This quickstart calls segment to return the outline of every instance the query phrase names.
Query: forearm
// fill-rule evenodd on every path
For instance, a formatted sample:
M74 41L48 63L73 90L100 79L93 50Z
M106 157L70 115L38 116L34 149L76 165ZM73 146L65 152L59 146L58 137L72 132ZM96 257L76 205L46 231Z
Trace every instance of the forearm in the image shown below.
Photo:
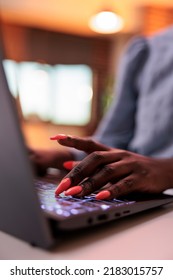
M162 182L163 179L163 191L170 188L173 188L173 158L169 158L167 159L156 159L156 163L157 161L159 165L160 166L158 172L158 174L160 171L160 175L159 173L158 175L158 176Z

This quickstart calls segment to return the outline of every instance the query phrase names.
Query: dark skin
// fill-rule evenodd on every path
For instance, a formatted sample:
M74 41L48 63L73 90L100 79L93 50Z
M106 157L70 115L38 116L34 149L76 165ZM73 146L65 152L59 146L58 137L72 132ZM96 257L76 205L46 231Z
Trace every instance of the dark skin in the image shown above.
M169 188L173 187L173 159L156 159L144 156L138 154L123 150L108 147L92 140L87 138L82 138L71 136L66 136L62 139L58 139L58 135L57 138L58 143L64 146L71 147L84 151L88 154L82 161L77 164L73 163L73 168L64 178L61 182L68 181L64 189L64 184L61 184L64 190L66 190L66 195L73 193L78 197L84 196L99 190L103 194L97 198L101 199L109 199L116 198L123 195L134 192L155 193L160 193ZM49 154L46 165L44 160L44 168L51 166L52 159L54 163L54 168L60 158L59 151L56 155L54 150L54 156ZM69 151L66 152L64 160L73 160L72 155ZM42 155L42 160L45 158L46 154ZM41 159L39 164L41 167ZM79 186L76 189L75 186Z
M66 151L59 151L52 149L53 150L47 149L49 150L41 149L39 150L29 149L29 156L32 163L35 171L37 175L42 176L46 175L47 169L49 167L61 169L63 168L63 164L65 161L72 160L74 159L72 154L68 150Z

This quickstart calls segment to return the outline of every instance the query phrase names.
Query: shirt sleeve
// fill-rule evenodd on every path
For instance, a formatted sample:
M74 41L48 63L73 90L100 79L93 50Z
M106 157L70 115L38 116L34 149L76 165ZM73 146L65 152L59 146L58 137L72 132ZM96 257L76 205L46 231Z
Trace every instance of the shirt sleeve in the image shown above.
M142 37L137 37L131 40L131 41L126 47L121 58L116 77L115 81L116 86L114 90L113 102L110 108L100 123L92 138L108 146L116 148L124 149L128 149L128 145L133 136L134 132L135 122L135 115L137 103L138 92L136 84L137 77L144 64L147 59L148 55L148 47L146 38ZM81 160L85 155L85 153L78 151L74 151L74 155L77 160Z
M114 92L114 96L113 101L111 107L107 113L102 120L96 131L93 136L94 139L102 143L112 147L124 149L128 149L128 145L133 136L134 132L135 122L135 115L137 103L138 94L138 90L136 85L137 77L147 59L149 51L146 38L142 37L136 37L128 44L122 56L119 67L116 79L116 86Z

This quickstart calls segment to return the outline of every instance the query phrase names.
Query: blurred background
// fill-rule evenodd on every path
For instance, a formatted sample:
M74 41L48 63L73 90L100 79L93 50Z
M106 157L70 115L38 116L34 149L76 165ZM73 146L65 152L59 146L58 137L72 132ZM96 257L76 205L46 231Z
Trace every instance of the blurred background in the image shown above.
M169 0L125 0L121 1L109 0L24 0L0 0L0 20L5 50L5 56L4 65L11 93L15 97L24 134L30 146L43 148L57 146L57 144L50 141L49 137L58 133L67 133L82 136L92 135L100 120L108 109L111 103L113 89L116 84L116 74L120 57L125 46L131 38L137 35L149 36L173 23L173 2ZM114 20L108 17L99 20L95 16L102 12L107 12L107 16L111 12L118 17ZM113 27L106 29L108 23L113 21Z

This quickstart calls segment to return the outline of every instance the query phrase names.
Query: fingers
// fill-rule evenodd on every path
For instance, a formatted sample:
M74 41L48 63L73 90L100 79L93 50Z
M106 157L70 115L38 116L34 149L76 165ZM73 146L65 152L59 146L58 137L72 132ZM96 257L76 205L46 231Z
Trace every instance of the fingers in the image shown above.
M109 151L110 152L104 151L96 151L86 157L68 173L67 177L70 177L73 184L74 185L79 183L88 177L90 177L98 171L99 171L97 175L94 177L98 177L102 176L100 180L96 179L97 182L106 179L106 180L111 179L113 175L114 176L115 172L115 168L118 168L118 165L114 165L110 163L115 163L119 161L121 157L121 154L114 151L113 152ZM128 166L129 165L127 165L123 167L120 163L120 166L122 166L122 170Z
M85 196L97 191L96 199L108 199L117 198L133 192L153 193L157 193L164 190L164 185L170 185L170 179L169 175L172 171L172 169L166 168L166 176L163 176L164 164L163 160L160 161L130 152L116 149L111 149L102 151L98 150L93 152L76 165L72 163L72 170L66 175L56 190L57 195L64 191L65 191L65 195L70 195L80 197ZM63 137L62 141L70 141L75 142L74 138L67 139ZM87 142L81 142L79 139L80 144L85 146ZM98 144L93 141L91 146ZM91 151L91 147L87 150Z
M60 193L65 191L65 195L70 195L74 196L81 197L88 195L104 187L96 196L96 199L110 199L124 195L135 190L134 177L132 176L134 169L136 173L137 171L138 165L136 165L137 156L135 154L122 150L109 148L90 139L82 138L68 135L60 134L50 139L57 140L61 144L65 146L72 147L85 152L89 154L80 162L71 161L69 162L65 162L64 166L67 170L71 170L64 178L60 183L55 191L56 196L60 194Z
M76 195L79 197L85 196L105 186L104 189L112 192L108 195L108 192L104 192L104 197L102 192L101 196L95 197L99 199L104 199L110 197L116 197L117 193L114 193L111 188L108 187L114 183L110 183L116 181L121 180L122 177L126 177L130 174L131 170L131 166L128 164L125 165L121 162L111 164L105 165L97 171L94 175L90 176L84 180L77 186L71 187L67 190L66 189L65 195ZM109 182L111 182L107 185L105 185Z
M128 194L132 192L136 191L136 187L137 185L136 180L134 174L132 175L130 175L118 181L117 183L113 184L111 183L107 184L105 188L97 194L96 195L96 199L111 199L120 197Z
M111 183L106 184L102 190L95 195L95 198L101 200L105 200L109 199L118 198L122 196L126 195L132 192L136 191L136 182L135 177L134 175L130 175L126 177L122 179L121 179L116 183L115 184ZM65 195L70 195L80 197L85 196L93 192L93 190L97 190L98 189L96 185L93 184L92 180L87 180L87 181L83 183L79 186L76 186L71 188L66 191L65 190Z
M89 155L82 161L70 171L60 183L55 192L57 195L61 192L66 190L70 187L75 186L79 184L85 180L86 178L90 177L90 182L91 180L91 179L96 172L97 171L101 169L101 175L99 172L96 176L95 174L96 178L96 182L95 184L92 183L92 186L91 191L95 190L95 186L96 184L97 183L100 188L100 181L102 186L103 186L103 180L107 182L111 179L113 175L113 171L111 166L104 166L108 163L114 162L118 161L120 157L119 157L115 151L114 152L108 151L110 152L104 151L97 151ZM67 178L69 178L69 182L68 187L64 181ZM91 185L91 183L87 183L87 181L86 180L85 185ZM94 182L95 178L92 178Z
M79 150L81 150L89 154L90 153L96 151L104 151L110 150L110 148L89 138L82 138L69 135L61 134L57 134L59 135L54 136L49 139L53 140L57 140L60 145L61 143L61 145L75 148Z

